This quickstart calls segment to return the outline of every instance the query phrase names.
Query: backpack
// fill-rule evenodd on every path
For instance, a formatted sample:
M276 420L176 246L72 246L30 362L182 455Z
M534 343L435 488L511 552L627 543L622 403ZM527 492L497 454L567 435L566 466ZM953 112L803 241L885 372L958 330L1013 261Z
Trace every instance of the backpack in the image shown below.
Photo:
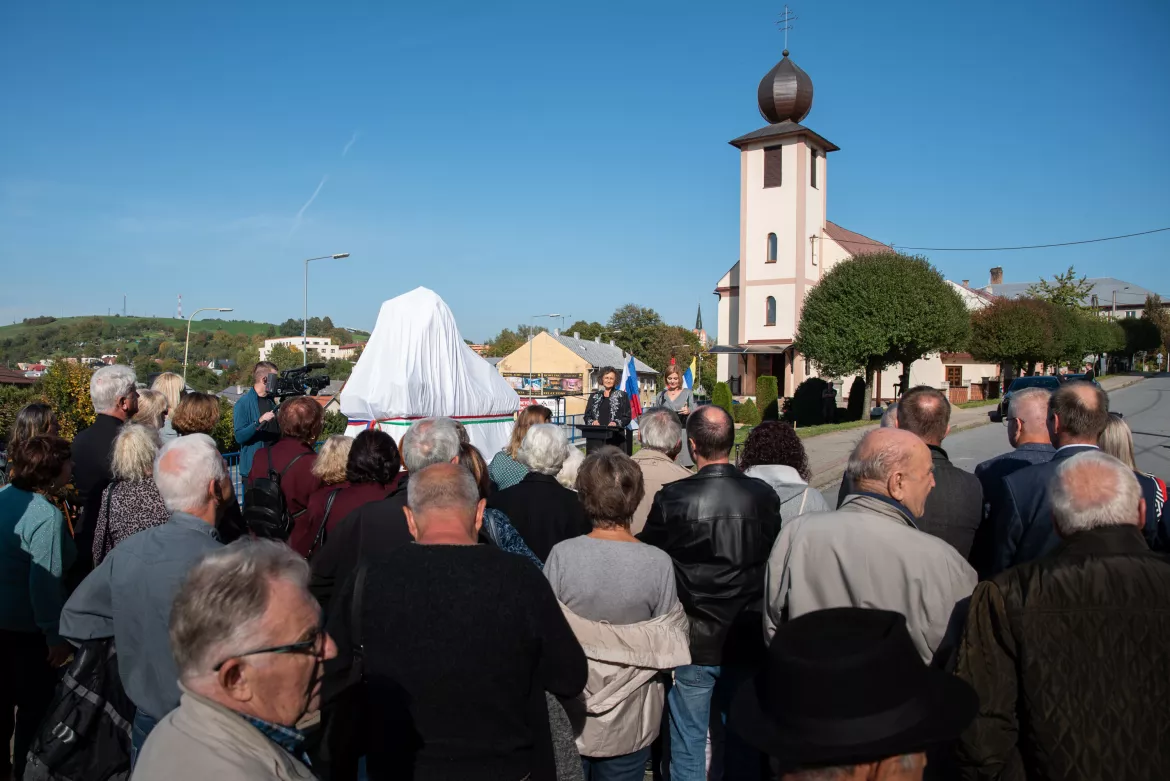
M131 742L131 725L136 708L125 693L119 677L115 647L112 639L86 641L79 648L57 687L53 698L29 750L24 781L124 781L130 777Z
M281 479L305 453L298 454L278 474L273 468L270 443L265 443L265 450L268 464L268 476L255 479L245 492L243 514L245 523L249 530L258 537L282 540L287 540L298 517L304 513L304 509L296 513L289 514L286 500L281 489Z

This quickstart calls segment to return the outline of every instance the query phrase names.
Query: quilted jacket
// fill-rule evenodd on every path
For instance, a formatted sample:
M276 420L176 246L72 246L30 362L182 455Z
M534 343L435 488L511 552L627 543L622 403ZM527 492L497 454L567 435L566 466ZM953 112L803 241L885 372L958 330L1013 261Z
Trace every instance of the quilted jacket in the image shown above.
M1124 780L1170 779L1170 667L1167 662L1170 645L1170 556L1149 551L1140 531L1134 526L1113 526L1082 532L1065 540L1051 555L1006 571L976 587L959 653L957 674L973 686L980 697L980 713L959 741L958 758L964 779Z

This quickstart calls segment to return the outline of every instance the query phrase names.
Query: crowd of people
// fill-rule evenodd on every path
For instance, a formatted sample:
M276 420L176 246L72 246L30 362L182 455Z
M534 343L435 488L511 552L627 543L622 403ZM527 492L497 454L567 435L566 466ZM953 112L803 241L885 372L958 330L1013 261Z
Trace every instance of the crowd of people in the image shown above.
M736 426L725 410L684 397L676 381L637 421L641 448L632 458L611 447L581 457L544 406L521 410L506 449L481 454L455 418L417 419L400 439L375 429L321 443L323 409L310 397L275 400L269 391L274 365L259 363L233 417L245 494L259 496L268 481L280 490L285 539L255 533L213 438L219 402L164 376L141 390L127 366L100 368L90 385L97 421L66 444L45 404L22 409L9 444L9 484L0 490L0 730L13 741L11 779L50 779L66 724L53 722L62 671L90 647L117 658L112 685L133 707L104 733L71 741L73 751L125 751L126 771L142 781L267 779L568 780L703 779L1149 779L1170 777L1165 651L1170 641L1170 544L1164 481L1136 471L1131 433L1097 385L1076 382L1013 394L1005 419L1009 451L967 473L952 465L945 450L951 404L937 389L913 388L855 446L835 504L813 487L805 445L787 422L756 425L736 454ZM626 421L628 405L609 375L590 408L601 426Z

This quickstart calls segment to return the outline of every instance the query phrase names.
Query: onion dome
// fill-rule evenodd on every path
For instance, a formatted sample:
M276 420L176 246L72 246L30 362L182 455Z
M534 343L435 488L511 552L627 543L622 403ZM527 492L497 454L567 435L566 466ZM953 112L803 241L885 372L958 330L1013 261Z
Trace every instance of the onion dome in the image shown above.
M787 121L799 123L806 117L811 109L813 98L813 84L807 73L797 66L788 58L789 52L785 49L783 53L783 59L766 74L759 84L758 93L758 103L761 114L771 125Z

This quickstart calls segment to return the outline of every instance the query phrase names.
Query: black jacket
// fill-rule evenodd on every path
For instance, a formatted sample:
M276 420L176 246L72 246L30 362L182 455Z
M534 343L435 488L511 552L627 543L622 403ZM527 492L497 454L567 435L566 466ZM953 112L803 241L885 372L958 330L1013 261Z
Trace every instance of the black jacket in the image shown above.
M618 428L624 428L629 425L632 417L631 403L628 394L617 388L613 388L609 398L605 398L603 390L597 390L593 392L587 401L583 419L586 425L606 425L611 421L616 423Z
M755 663L763 656L762 612L767 559L781 528L780 499L768 483L749 477L731 464L706 465L697 474L666 485L656 495L640 539L672 555L676 574L678 595L690 620L690 643L693 664L704 665Z
M1073 535L1058 546L1053 554L1009 570L976 587L959 652L957 674L975 688L980 700L979 715L960 739L958 758L965 779L1109 779L1119 781L1170 778L1170 699L1167 695L1166 650L1170 645L1170 557L1149 551L1141 534L1132 526L1099 528Z
M555 477L530 471L519 483L489 497L487 505L504 513L532 551L542 562L546 561L553 546L568 539L590 533L592 528L576 493L560 485Z
M995 541L993 566L989 574L994 575L1012 566L1032 561L1054 550L1060 542L1052 523L1052 509L1049 485L1061 462L1079 453L1097 448L1090 445L1074 445L1058 449L1051 461L1022 469L1006 477L1002 484L1002 495L991 512L992 529ZM1159 526L1158 509L1152 501L1155 483L1152 478L1135 472L1147 503L1146 530L1157 530Z
M965 559L969 556L975 536L983 515L983 496L981 482L973 475L956 467L951 463L945 449L932 445L927 445L931 452L935 482L935 486L928 496L923 516L914 520L919 529L952 545ZM851 482L847 476L842 481L838 502L839 508L846 496L854 492Z
M395 490L384 499L366 504L353 511L330 530L326 542L312 558L310 590L326 612L334 595L357 572L359 562L382 559L400 546L414 541L406 522L404 510L406 504L408 475L402 475Z
M112 479L111 468L113 444L124 423L115 417L99 413L93 424L75 436L72 445L73 473L73 483L77 490L82 513L75 535L79 562L86 561L85 569L92 567L92 543L95 520L98 516L103 492Z

